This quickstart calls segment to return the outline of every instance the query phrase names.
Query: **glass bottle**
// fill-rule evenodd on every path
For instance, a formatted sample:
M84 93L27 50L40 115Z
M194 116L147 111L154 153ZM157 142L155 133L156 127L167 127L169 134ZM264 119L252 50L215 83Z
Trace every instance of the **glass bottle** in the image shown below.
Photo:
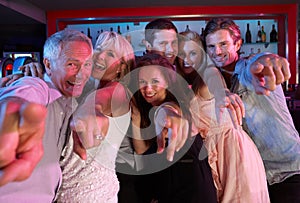
M258 21L257 28L257 40L256 41L257 43L262 42L261 37L261 30L260 21Z
M126 33L125 37L130 44L131 42L131 38L129 25L127 25L126 29Z
M100 32L98 29L97 33L96 40L99 38Z
M185 31L188 32L190 31L189 26L190 25L186 25L186 27Z
M90 28L88 28L87 31L87 35L92 41L92 37L90 32Z
M117 33L121 35L122 35L121 31L120 30L120 26L118 26L117 29Z
M204 28L202 26L201 30L201 34L200 35L202 38L203 40L204 32Z
M266 34L264 30L264 26L262 26L261 29L261 40L262 42L266 42Z
M246 42L247 43L251 43L251 32L249 27L249 23L247 23L247 28L245 36Z
M270 33L270 42L277 42L278 40L277 32L275 28L275 24L273 24L272 27L272 29Z

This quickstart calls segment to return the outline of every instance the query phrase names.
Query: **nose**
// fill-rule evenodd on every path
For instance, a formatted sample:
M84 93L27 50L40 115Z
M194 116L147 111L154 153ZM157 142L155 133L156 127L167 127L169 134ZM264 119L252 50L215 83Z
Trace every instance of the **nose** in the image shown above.
M187 66L191 64L190 62L190 58L186 56L184 59L184 65Z
M82 71L83 73L82 69L83 71L83 68L80 68L77 72L75 76L77 80L78 79L81 79L83 75Z
M87 74L90 74L91 70L91 68L87 68L85 63L81 63L83 64L78 64L78 66L77 71L75 75L76 79L80 79L84 78Z
M98 54L98 58L102 60L104 60L105 56L105 52L101 52Z
M151 91L152 89L153 88L151 83L147 83L146 85L145 83L144 90L147 91Z
M166 53L174 53L174 46L173 48L172 43L168 43L166 46Z
M222 50L220 46L215 46L215 52L217 55L222 53Z

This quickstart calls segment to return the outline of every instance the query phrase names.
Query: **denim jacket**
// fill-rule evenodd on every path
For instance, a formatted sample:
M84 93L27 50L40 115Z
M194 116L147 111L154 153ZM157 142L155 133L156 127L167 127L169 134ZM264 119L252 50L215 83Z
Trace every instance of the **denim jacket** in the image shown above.
M250 136L256 145L260 153L263 160L269 185L270 184L278 183L296 174L300 174L300 140L299 135L293 123L291 115L287 106L285 97L281 85L277 85L276 89L271 92L269 96L256 94L253 86L251 82L252 78L250 71L250 64L263 54L261 54L249 59L241 59L236 65L234 73L237 79L237 83L232 85L232 91L240 96L244 103L245 107L246 115L243 121L243 128Z

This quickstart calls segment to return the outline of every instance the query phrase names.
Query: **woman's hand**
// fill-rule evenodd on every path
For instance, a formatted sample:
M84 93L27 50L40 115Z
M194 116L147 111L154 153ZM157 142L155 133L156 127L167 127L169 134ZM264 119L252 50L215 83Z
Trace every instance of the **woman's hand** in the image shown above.
M175 151L178 152L182 148L186 141L188 137L189 133L189 124L188 120L182 117L180 110L175 107L168 105L159 107L156 111L154 119L157 137L158 150L156 152L161 153L165 150L166 138L168 138L168 146L166 150L167 154L167 160L172 161L174 156Z
M224 91L221 93L215 94L215 102L216 114L218 122L221 122L224 109L224 108L228 108L230 116L233 123L236 128L238 125L242 125L242 119L245 115L245 110L244 105L240 97L236 94L232 93L228 90L227 89L223 89L219 91Z

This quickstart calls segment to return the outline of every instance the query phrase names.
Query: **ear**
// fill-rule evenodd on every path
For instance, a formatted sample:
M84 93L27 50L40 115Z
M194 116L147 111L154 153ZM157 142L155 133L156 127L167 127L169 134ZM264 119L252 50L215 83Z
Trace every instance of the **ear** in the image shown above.
M43 61L43 63L45 67L46 72L50 77L51 75L51 64L49 60L50 59L44 58Z
M123 78L126 73L127 75L128 69L126 72L126 70L128 66L127 64L123 63L122 62L117 72L121 73L120 74L120 78Z
M145 42L146 50L149 52L151 52L152 48L152 46L150 42L146 41Z
M242 39L240 39L236 42L235 47L236 45L236 51L240 50L240 49L242 45Z

